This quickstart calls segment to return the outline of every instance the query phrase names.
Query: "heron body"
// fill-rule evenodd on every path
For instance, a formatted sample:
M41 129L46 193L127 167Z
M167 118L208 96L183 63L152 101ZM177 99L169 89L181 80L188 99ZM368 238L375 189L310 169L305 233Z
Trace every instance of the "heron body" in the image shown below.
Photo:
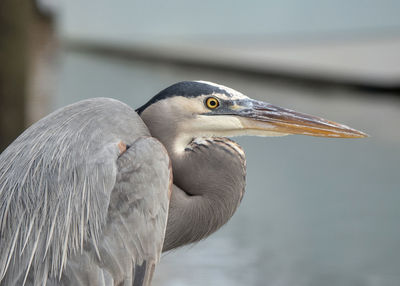
M102 98L85 100L60 109L34 124L16 139L0 156L0 285L149 285L155 265L159 260L161 252L203 239L226 223L238 207L245 189L245 155L240 146L226 137L241 135L274 136L296 134L331 137L365 137L364 133L339 124L253 100L232 89L212 83L199 81L178 83L162 91L136 111L125 104L112 99Z

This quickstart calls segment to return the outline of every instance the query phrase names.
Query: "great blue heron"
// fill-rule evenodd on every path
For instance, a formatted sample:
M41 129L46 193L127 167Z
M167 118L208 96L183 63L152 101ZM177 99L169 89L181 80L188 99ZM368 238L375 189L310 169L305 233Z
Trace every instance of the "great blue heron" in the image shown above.
M296 134L329 137L366 137L364 133L336 123L251 99L232 89L209 82L189 81L175 84L160 92L147 103L135 111L125 104L113 99L101 98L85 100L60 109L34 124L15 140L0 156L0 285L149 285L152 274L162 252L203 239L225 224L233 214L241 201L245 187L245 155L240 146L226 137L242 135L273 136Z

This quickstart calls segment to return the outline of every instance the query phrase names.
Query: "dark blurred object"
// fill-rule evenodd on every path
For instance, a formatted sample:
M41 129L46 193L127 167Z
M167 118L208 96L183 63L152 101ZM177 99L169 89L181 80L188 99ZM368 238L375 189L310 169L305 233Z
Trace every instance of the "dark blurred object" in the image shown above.
M55 59L57 48L57 43L55 35L54 23L57 12L55 6L48 6L47 3L55 3L48 0L36 0L34 7L29 36L30 45L29 50L29 57L30 61L28 87L26 118L26 125L30 125L49 113L49 102L55 91L54 89L56 80L57 71L55 63Z
M31 15L31 2L24 0L1 0L0 3L0 152L19 135L24 128L25 120L25 109L28 63L28 32Z
M50 28L52 21L51 16L47 13L42 13L34 1L20 0L1 0L0 3L0 152L6 148L24 129L27 121L27 109L26 104L30 87L29 82L30 72L34 72L35 58L38 53L37 51L46 37L45 35L50 33Z

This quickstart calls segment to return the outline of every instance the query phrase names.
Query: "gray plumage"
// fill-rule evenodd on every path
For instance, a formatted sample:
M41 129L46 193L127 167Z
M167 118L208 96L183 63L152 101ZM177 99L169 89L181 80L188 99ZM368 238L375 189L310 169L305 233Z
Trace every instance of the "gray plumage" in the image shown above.
M217 138L200 143L191 142L191 148L184 162L175 162L174 175L174 186L172 194L170 211L168 218L168 226L163 249L165 251L190 243L198 241L214 232L227 222L235 212L243 196L245 188L245 178L246 170L244 153L238 153L236 148L240 148L237 144L226 138ZM220 167L224 162L230 162L226 169Z
M142 264L146 259L149 268L158 260L164 236L168 205L168 190L170 182L169 158L163 146L156 140L151 138L147 129L134 110L122 103L109 99L93 99L74 104L58 111L43 119L27 130L1 154L0 169L0 215L1 221L0 276L2 285L22 285L25 281L37 285L45 284L49 274L53 282L59 279L69 285L101 285L101 281L111 275L113 283L125 280L128 273L132 273L132 264ZM121 154L117 144L122 141L132 145L125 153ZM101 272L106 269L107 274Z
M32 125L0 155L0 285L149 285L155 266L162 252L205 238L226 223L236 210L243 196L245 185L245 156L240 146L225 137L240 135L272 136L294 134L333 137L366 137L363 133L339 124L253 100L230 88L207 82L182 82L165 89L136 111L116 100L103 98L86 100L60 109Z

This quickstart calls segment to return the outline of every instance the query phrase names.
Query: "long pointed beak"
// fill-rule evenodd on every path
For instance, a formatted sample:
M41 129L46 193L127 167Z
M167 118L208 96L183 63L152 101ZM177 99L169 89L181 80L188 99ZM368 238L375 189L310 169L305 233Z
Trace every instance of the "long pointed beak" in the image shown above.
M322 118L301 113L269 104L264 102L249 99L236 105L236 111L244 128L260 135L264 132L267 137L269 134L276 135L299 134L311 136L343 138L360 138L367 137L367 134L344 125L334 122L326 120Z

